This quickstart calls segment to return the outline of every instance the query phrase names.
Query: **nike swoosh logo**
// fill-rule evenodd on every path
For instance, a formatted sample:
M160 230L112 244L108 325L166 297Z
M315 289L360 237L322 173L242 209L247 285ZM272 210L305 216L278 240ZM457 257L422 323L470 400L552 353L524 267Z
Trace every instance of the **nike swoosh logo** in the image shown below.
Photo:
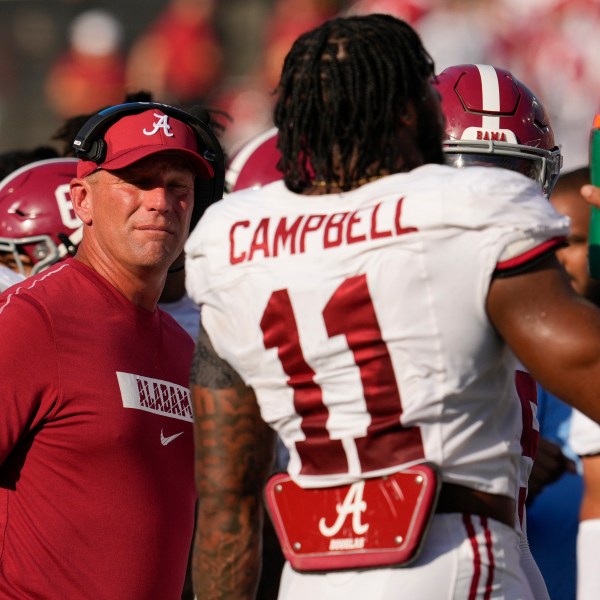
M184 433L180 432L170 436L165 437L162 428L161 430L161 435L160 437L162 446L166 446L178 437Z

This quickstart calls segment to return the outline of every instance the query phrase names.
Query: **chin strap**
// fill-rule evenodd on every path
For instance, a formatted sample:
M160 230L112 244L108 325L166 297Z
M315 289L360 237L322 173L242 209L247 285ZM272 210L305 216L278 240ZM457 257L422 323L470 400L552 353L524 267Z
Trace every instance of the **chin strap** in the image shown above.
M57 238L63 243L58 247L60 257L63 258L67 255L73 256L76 254L78 245L81 241L83 234L83 226L82 226L72 232L71 236L67 236L66 234L62 233L57 233Z

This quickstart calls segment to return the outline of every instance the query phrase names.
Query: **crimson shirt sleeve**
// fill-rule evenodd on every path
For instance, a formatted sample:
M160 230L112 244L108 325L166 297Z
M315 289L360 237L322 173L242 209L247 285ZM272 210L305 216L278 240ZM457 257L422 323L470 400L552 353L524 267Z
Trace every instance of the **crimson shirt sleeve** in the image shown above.
M20 440L39 425L55 409L58 399L58 388L56 358L51 322L43 308L29 298L13 293L0 296L0 466Z

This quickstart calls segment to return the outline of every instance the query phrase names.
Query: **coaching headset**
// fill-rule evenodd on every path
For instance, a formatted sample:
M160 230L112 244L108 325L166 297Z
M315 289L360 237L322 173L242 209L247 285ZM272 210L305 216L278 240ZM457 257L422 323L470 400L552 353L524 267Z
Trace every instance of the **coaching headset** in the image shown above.
M176 107L156 102L131 102L108 107L90 118L78 132L73 143L75 154L79 159L92 161L101 167L106 157L107 145L103 137L110 126L125 116L155 109L188 125L195 134L199 154L213 167L214 177L208 180L196 178L195 185L195 196L190 231L196 225L206 208L223 197L225 173L225 162L223 150L216 136L210 126L210 114L201 107L193 107L189 113Z

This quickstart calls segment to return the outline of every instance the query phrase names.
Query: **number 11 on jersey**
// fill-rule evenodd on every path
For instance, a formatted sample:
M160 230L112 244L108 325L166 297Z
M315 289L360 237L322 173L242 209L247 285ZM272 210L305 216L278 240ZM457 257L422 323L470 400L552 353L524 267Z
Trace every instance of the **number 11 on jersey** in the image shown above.
M361 471L366 473L424 459L421 435L417 427L406 428L401 425L402 403L388 347L383 339L365 274L346 279L335 291L320 314L315 314L315 318L322 318L329 337L344 336L359 371L365 405L370 417L370 422L365 436L354 438ZM295 409L302 419L301 427L306 439L296 442L302 475L342 474L351 471L342 440L332 438L327 428L329 410L324 402L322 389L315 381L315 372L305 359L301 346L297 323L288 290L277 290L271 295L260 323L266 348L277 348L280 362L288 378L288 385L293 388Z

